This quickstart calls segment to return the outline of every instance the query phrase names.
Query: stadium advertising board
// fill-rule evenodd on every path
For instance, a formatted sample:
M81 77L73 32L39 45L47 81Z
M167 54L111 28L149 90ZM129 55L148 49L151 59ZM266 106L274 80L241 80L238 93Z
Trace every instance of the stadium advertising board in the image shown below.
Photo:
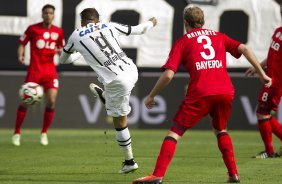
M120 0L74 0L70 1L64 0L11 0L7 1L3 1L0 10L0 33L2 57L3 62L0 62L0 70L22 70L26 67L19 66L16 57L16 47L18 43L17 39L29 25L41 21L41 8L44 4L49 3L55 5L56 10L54 23L65 30L65 36L68 37L75 28L80 26L80 21L79 14L84 8L96 6L101 15L101 20L109 21L109 20L131 25L135 25L149 19L150 17L155 16L158 20L158 26L147 34L139 37L133 36L121 38L121 44L128 56L134 60L139 68L159 68L165 61L171 46L174 41L184 33L182 18L182 11L188 2L199 3L199 5L206 13L206 23L204 27L224 32L230 36L250 46L255 52L260 60L265 58L273 31L281 22L279 14L279 6L275 0L236 0L236 4L233 0L211 0L207 1L197 0L190 1L180 0L132 0L128 1ZM90 70L85 65L84 61L80 61L71 66L59 66L59 70ZM238 62L233 62L232 58L228 56L228 67L244 67L248 66L243 57ZM26 54L26 64L28 64L28 54Z
M60 87L54 122L51 128L113 128L112 119L107 116L103 105L92 96L88 88L89 83L93 82L97 82L96 78L93 73L84 72L77 76L62 73L60 76ZM171 125L171 120L185 94L185 86L189 78L185 75L177 74L176 77L168 87L161 95L156 98L157 105L152 110L147 110L144 104L144 99L158 78L160 73L147 73L140 73L139 80L133 91L130 101L132 110L128 117L129 125L133 128L167 128ZM256 105L256 100L261 84L258 78L246 78L235 75L232 79L236 92L235 98L228 127L230 129L236 129L247 130L257 129L257 122L255 113ZM0 74L0 83L7 83L11 85L0 86L0 128L12 128L15 120L15 114L18 102L18 89L24 79L23 75L4 76ZM41 128L42 116L44 112L44 103L40 103L31 108L25 120L24 127L33 128ZM205 117L195 128L200 129L211 129L211 120ZM282 109L281 104L277 114L280 121L282 120Z

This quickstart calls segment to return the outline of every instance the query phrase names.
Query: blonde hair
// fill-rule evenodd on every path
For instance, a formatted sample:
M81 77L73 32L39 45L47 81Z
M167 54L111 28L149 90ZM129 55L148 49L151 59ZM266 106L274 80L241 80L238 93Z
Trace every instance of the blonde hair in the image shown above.
M203 26L205 22L204 17L204 12L199 7L195 6L194 6L189 5L184 8L183 15L184 20L186 20L190 26L190 27L195 28L199 28L203 27Z

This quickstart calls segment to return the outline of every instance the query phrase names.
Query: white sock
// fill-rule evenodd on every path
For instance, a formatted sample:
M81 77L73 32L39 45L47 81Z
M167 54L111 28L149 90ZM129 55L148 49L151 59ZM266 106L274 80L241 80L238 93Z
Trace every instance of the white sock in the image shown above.
M129 160L133 159L133 156L131 144L131 140L130 133L128 127L125 128L121 130L120 129L116 129L116 139L124 155L125 160Z

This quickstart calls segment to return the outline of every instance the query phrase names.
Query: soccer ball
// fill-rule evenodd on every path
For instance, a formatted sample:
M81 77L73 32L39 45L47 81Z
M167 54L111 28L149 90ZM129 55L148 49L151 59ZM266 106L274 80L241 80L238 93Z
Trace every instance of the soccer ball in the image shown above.
M29 82L22 85L19 91L19 96L22 101L27 105L33 105L37 103L42 100L44 94L43 87L36 83L32 82Z

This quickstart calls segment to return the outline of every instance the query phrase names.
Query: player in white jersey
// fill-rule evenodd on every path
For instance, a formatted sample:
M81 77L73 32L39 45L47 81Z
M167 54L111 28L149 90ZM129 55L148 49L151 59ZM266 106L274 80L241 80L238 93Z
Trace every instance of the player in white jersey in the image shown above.
M105 105L108 115L113 117L114 124L116 131L116 139L124 155L125 160L119 173L127 173L138 169L138 165L134 160L131 145L131 138L127 123L127 116L130 112L129 99L131 91L138 79L138 71L136 66L130 58L128 58L119 45L118 38L119 35L138 35L146 32L157 24L157 20L154 18L148 19L150 20L136 26L123 25L121 24L110 22L100 22L98 12L93 8L86 8L81 13L81 28L75 30L70 37L67 44L64 48L64 52L60 55L60 64L71 63L83 57L96 73L100 82L104 85L104 91L98 86L92 83L89 87L94 96L97 96Z

